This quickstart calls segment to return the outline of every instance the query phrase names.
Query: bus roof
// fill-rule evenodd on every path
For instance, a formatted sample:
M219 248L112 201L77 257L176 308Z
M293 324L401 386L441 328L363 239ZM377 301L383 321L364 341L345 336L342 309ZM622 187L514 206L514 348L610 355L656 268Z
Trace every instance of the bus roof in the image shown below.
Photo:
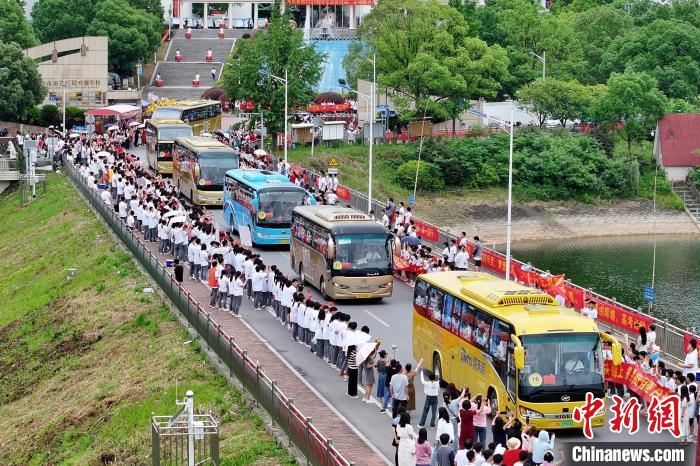
M236 153L233 149L213 138L197 136L192 136L182 137L176 137L175 142L189 149L194 152L197 152L208 149L214 149L223 150L227 152Z
M295 207L294 212L329 230L334 233L387 233L385 227L371 218L370 216L352 208L346 208L338 206L322 205L313 205L309 206L299 206Z
M453 271L449 272L438 272L420 275L421 279L488 312L502 321L512 323L517 335L540 334L564 332L598 332L596 322L558 305L554 298L542 291L499 278L484 272Z
M156 128L165 127L179 127L177 126L185 127L189 127L189 125L183 121L178 119L163 119L155 120L151 119L147 122Z
M264 170L242 169L233 169L226 172L226 176L233 178L256 190L275 187L294 188L301 190L303 189L290 181L286 176L273 172Z
M218 104L221 102L214 100L201 99L199 100L187 100L177 101L173 104L162 107L164 108L188 109L206 105Z

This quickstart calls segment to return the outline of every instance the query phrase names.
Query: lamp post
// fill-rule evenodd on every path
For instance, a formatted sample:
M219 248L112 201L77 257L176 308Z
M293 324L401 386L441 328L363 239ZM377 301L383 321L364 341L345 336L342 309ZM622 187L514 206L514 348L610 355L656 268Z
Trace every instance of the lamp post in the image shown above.
M542 56L539 55L533 51L532 52L531 50L530 55L536 58L540 61L542 62L542 75L543 81L546 77L546 51L542 51Z
M263 69L259 69L259 73L267 77L271 78L284 85L284 101L285 99L284 110L284 161L286 165L288 158L288 149L287 145L288 137L288 72L286 67L285 72L284 78L279 77L274 75Z
M365 99L371 107L372 116L370 119L369 151L369 168L368 173L369 177L368 184L368 205L367 209L368 213L373 209L371 208L372 202L372 176L373 154L373 142L374 109L373 105L374 101L374 92L369 95L360 92L349 87L344 79L339 80L340 87L349 92L352 92ZM374 91L374 84L371 89Z
M474 108L469 109L468 112L480 116L497 124L503 129L509 133L509 158L508 181L508 194L507 217L507 230L506 253L506 266L505 279L510 280L511 247L512 229L512 186L513 164L514 128L514 101L510 100L511 107L510 110L510 122L506 122L492 117Z

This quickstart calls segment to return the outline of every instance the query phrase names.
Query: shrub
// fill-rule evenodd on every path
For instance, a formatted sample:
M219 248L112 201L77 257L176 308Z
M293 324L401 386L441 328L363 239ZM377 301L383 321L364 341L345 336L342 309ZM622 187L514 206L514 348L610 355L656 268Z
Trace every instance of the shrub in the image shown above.
M41 107L41 125L46 127L51 126L57 126L61 124L61 118L57 106L48 104Z
M688 176L690 182L696 189L700 189L700 167L694 167L690 172Z
M422 161L420 163L418 177L418 187L431 191L437 191L443 189L445 185L440 169L434 164L430 162ZM416 171L418 167L418 160L412 160L402 164L398 169L396 175L396 179L399 185L407 189L413 189L416 175Z
M77 107L72 107L70 106L66 108L66 127L70 128L77 125L80 126L84 125L84 116L85 110Z

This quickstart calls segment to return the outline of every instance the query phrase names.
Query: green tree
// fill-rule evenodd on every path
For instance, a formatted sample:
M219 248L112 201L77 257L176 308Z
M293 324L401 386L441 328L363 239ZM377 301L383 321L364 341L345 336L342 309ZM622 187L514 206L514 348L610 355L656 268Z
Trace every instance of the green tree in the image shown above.
M95 16L87 30L88 35L109 36L109 66L118 73L131 72L138 61L146 61L157 48L160 42L161 20L141 10L132 7L124 0L99 0L95 5Z
M569 22L580 43L585 45L582 50L584 58L588 64L588 72L583 75L581 81L589 84L605 82L609 76L609 72L601 71L600 66L603 55L614 39L630 30L634 27L631 17L623 11L608 5L596 7L571 16Z
M387 88L396 95L394 99L403 118L408 118L423 111L443 119L459 114L470 99L480 97L495 97L500 89L502 80L507 73L507 55L499 45L490 47L482 40L469 36L467 24L462 16L454 9L435 0L383 0L364 19L358 31L359 36L377 56L377 79L380 85Z
M15 0L0 0L0 30L0 41L7 43L13 42L18 44L23 49L31 47L38 44L38 41L31 26L27 20L22 6Z
M86 35L88 27L94 16L94 2L90 0L39 0L33 6L31 14L34 27L42 43Z
M161 0L128 0L129 5L134 8L144 10L156 18L161 20L165 17L164 10L162 5Z
M256 111L263 111L266 125L271 131L281 131L284 127L284 86L270 78L260 75L259 70L264 69L273 75L284 78L286 69L288 77L288 98L290 107L305 105L309 103L314 93L314 89L322 74L321 65L323 58L312 46L304 41L302 30L292 29L287 10L284 14L279 14L279 2L273 9L273 15L268 29L257 33L250 39L239 40L223 72L223 83L230 100L245 99L254 101L257 105Z
M632 155L632 143L647 136L658 120L664 114L667 103L665 96L658 90L656 80L645 73L627 71L623 73L613 73L607 83L607 88L594 105L594 114L598 122L614 125L620 124L619 135L627 144L628 154Z
M565 126L567 122L577 119L582 119L591 113L593 102L604 92L604 86L586 86L574 81L564 81L552 78L540 79L518 90L517 97L521 102L520 106L528 109L537 115L540 127L542 127L547 119L554 119L559 121L561 125Z
M689 23L675 20L658 20L642 28L634 29L612 41L604 55L601 69L608 72L621 72L627 69L640 72L647 72L656 79L661 90L669 97L688 99L695 98L700 92L700 43L697 39L700 35L700 30Z
M36 65L31 59L25 57L21 48L16 44L0 42L0 103L0 120L20 121L26 116L29 109L43 101L47 91L43 84Z
M665 113L695 113L700 112L700 102L696 99L695 101L691 102L681 99L669 99L666 108Z
M526 109L537 116L538 124L540 128L544 127L547 120L555 103L551 93L549 92L548 83L554 81L553 79L545 79L539 78L531 83L519 89L516 94L521 108Z

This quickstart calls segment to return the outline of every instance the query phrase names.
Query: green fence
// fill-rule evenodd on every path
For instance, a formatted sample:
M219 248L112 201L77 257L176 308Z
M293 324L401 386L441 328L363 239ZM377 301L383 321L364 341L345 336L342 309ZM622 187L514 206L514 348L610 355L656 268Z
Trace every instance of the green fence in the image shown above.
M192 297L174 278L160 261L145 246L141 239L120 220L114 211L101 200L96 192L90 189L71 163L64 163L65 169L72 181L104 219L167 295L179 311L196 330L207 346L229 370L229 374L237 378L270 416L274 424L281 428L293 444L305 457L309 464L326 466L345 466L354 464L345 459L332 444L332 439L326 437L313 425L311 417L305 416L294 404L293 399L286 396L278 387L275 381L269 378L262 369L232 337L222 330L220 325Z

